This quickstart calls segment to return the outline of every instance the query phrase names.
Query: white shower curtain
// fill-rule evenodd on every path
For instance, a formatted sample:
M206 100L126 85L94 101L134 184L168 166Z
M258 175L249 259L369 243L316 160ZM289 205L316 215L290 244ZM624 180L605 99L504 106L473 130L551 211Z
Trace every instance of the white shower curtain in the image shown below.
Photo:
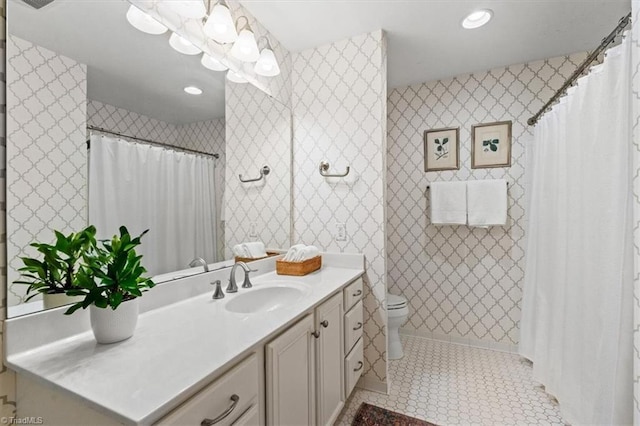
M528 218L526 264L521 326L520 354L533 361L533 378L545 386L546 391L557 398L565 420L574 425L632 424L632 297L633 275L631 205L630 36L620 45L610 49L604 63L596 67L557 105L541 119L534 129L530 208Z
M109 238L118 232L119 227L125 225L134 236L149 228L138 251L143 255L143 266L153 275L189 268L189 261L200 256L209 263L216 262L216 229L214 165L214 159L195 155L93 134L91 140L89 171L89 222L96 226L99 238Z

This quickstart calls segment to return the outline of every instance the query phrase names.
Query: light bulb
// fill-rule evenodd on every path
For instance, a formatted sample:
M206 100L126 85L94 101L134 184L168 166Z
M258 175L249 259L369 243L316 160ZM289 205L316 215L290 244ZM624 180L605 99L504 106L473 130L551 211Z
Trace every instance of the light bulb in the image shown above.
M201 64L205 67L211 70L216 71L224 71L228 69L228 67L223 64L218 60L205 53L204 53L201 60Z
M163 2L164 5L176 13L186 18L195 19L199 19L205 16L207 11L203 0L172 0Z
M231 55L237 59L246 62L254 62L259 59L260 55L254 35L252 31L245 29L243 29L240 33L231 50Z
M230 81L237 83L247 83L248 81L243 76L238 73L234 72L233 70L229 70L227 73L227 79Z
M465 29L473 29L478 28L484 25L489 22L492 17L493 13L490 9L485 9L476 11L470 14L463 20L462 25Z
M234 42L238 37L238 35L230 12L228 8L218 2L214 7L203 28L204 33L217 42L222 44Z
M168 28L132 4L126 13L126 17L128 21L132 26L141 31L150 34L157 35L165 33L168 29Z
M268 48L262 49L262 51L258 60L255 65L254 70L258 75L266 76L271 77L280 74L280 69L279 67L273 51Z
M195 55L201 53L202 51L188 40L184 38L176 33L173 33L170 38L169 42L172 48L181 53L189 55Z

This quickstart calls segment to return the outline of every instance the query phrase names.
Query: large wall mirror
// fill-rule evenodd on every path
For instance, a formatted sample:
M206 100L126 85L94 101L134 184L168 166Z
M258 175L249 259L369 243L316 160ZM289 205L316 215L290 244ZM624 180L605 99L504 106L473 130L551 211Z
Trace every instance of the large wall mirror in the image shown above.
M205 269L189 265L194 259L203 258L210 268L230 266L233 245L246 241L262 240L269 248L287 248L290 242L291 117L289 108L252 85L227 82L224 74L202 66L202 53L189 54L189 44L171 39L171 31L157 35L146 34L133 27L127 20L129 1L56 1L38 10L19 0L7 0L7 200L8 313L10 317L49 308L39 295L27 301L26 284L16 284L23 257L37 257L33 242L54 243L54 230L67 234L95 224L99 238L110 238L124 224L134 236L149 228L140 250L150 275L163 282ZM259 183L240 183L238 176L257 177L263 165L269 166L271 173Z

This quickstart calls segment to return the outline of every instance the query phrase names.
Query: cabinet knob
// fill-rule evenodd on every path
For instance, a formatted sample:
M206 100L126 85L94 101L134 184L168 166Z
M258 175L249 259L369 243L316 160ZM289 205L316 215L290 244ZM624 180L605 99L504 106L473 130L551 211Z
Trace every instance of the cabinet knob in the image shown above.
M320 331L315 331L311 333L313 337L318 338L320 337Z
M362 295L362 291L360 288L359 290L351 296L356 297Z
M363 367L363 363L362 361L358 361L358 367L354 368L354 370L352 371L356 372L362 369Z
M362 322L358 322L356 326L354 327L353 328L354 331L358 330L362 328L363 324Z
M329 322L327 320L323 320L320 324L323 326L321 327L327 328L329 326Z
M230 398L231 402L232 402L230 406L222 413L214 419L205 419L201 421L201 426L210 426L214 425L218 423L230 415L236 407L240 399L240 398L237 394L233 394Z

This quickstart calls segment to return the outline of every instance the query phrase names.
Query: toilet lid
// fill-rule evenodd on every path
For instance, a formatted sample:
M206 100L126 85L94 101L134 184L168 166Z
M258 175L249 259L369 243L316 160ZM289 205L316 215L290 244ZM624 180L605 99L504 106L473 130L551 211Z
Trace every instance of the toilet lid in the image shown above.
M390 309L397 309L405 307L407 305L407 301L405 297L391 294L387 294L387 308Z

